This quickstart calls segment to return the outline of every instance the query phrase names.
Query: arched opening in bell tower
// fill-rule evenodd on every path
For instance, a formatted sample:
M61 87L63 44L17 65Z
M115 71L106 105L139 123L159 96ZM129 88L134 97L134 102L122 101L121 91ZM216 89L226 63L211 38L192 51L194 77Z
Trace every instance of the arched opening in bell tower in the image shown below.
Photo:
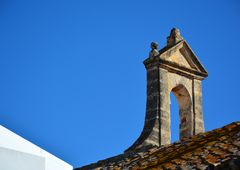
M179 140L183 138L184 137L188 137L192 135L192 126L193 128L192 121L193 117L191 96L190 95L187 89L182 85L178 85L171 90L170 99L171 99L170 103L170 117L171 137L171 143Z
M172 91L170 94L170 133L171 131L170 139L171 143L173 143L180 140L180 121L179 108L177 99L173 93Z

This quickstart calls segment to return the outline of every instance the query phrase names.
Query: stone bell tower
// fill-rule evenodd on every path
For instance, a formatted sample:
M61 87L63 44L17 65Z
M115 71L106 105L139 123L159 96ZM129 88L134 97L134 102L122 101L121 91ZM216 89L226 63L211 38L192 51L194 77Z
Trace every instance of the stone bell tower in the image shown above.
M170 93L173 92L177 99L179 105L180 125L180 138L188 137L205 131L204 129L204 125L202 109L202 80L209 75L208 74L186 41L182 38L178 29L174 28L171 31L170 35L167 39L167 43L165 47L158 51L158 47L157 43L152 43L151 46L152 49L148 57L144 62L147 72L147 97L145 123L143 130L140 136L137 140L126 152L132 150L152 145L160 146L161 145L170 144L170 139L171 135L170 128Z

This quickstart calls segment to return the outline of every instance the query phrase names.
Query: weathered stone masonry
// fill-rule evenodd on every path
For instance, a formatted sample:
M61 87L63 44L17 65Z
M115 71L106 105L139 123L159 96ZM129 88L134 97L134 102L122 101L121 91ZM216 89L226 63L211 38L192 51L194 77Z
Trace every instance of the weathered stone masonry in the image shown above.
M181 36L179 30L174 28L171 31L170 35L167 39L167 45L159 51L157 51L157 43L151 43L152 50L149 55L149 56L144 62L147 72L147 93L146 112L144 128L138 140L128 149L125 151L128 151L152 145L160 146L161 145L169 144L171 136L170 129L170 93L173 92L177 99L179 104L180 126L180 138L192 136L204 131L204 126L202 108L202 80L208 75L207 72L202 65L185 40Z

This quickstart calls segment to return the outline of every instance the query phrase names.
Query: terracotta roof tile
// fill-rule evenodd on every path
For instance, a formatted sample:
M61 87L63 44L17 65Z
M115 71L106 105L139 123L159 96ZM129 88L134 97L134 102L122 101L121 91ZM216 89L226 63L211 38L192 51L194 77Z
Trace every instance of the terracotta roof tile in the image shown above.
M228 167L238 167L240 170L240 122L235 122L233 123L218 129L187 138L185 138L179 142L176 142L172 144L158 147L154 146L149 148L141 148L138 150L125 153L114 157L99 161L96 163L92 164L76 169L77 170L100 169L107 170L128 169L137 170L145 169L168 170L208 169L214 168L218 170Z

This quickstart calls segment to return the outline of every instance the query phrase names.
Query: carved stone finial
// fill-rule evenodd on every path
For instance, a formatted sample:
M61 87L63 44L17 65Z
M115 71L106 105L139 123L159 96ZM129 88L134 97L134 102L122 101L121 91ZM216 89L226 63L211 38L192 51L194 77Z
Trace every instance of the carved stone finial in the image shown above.
M173 28L170 33L170 35L171 36L167 37L167 46L172 46L179 42L179 41L183 40L183 39L180 34L180 30L176 28Z
M152 42L151 45L151 49L152 49L149 54L149 58L153 58L159 54L158 47L158 43L156 42Z

